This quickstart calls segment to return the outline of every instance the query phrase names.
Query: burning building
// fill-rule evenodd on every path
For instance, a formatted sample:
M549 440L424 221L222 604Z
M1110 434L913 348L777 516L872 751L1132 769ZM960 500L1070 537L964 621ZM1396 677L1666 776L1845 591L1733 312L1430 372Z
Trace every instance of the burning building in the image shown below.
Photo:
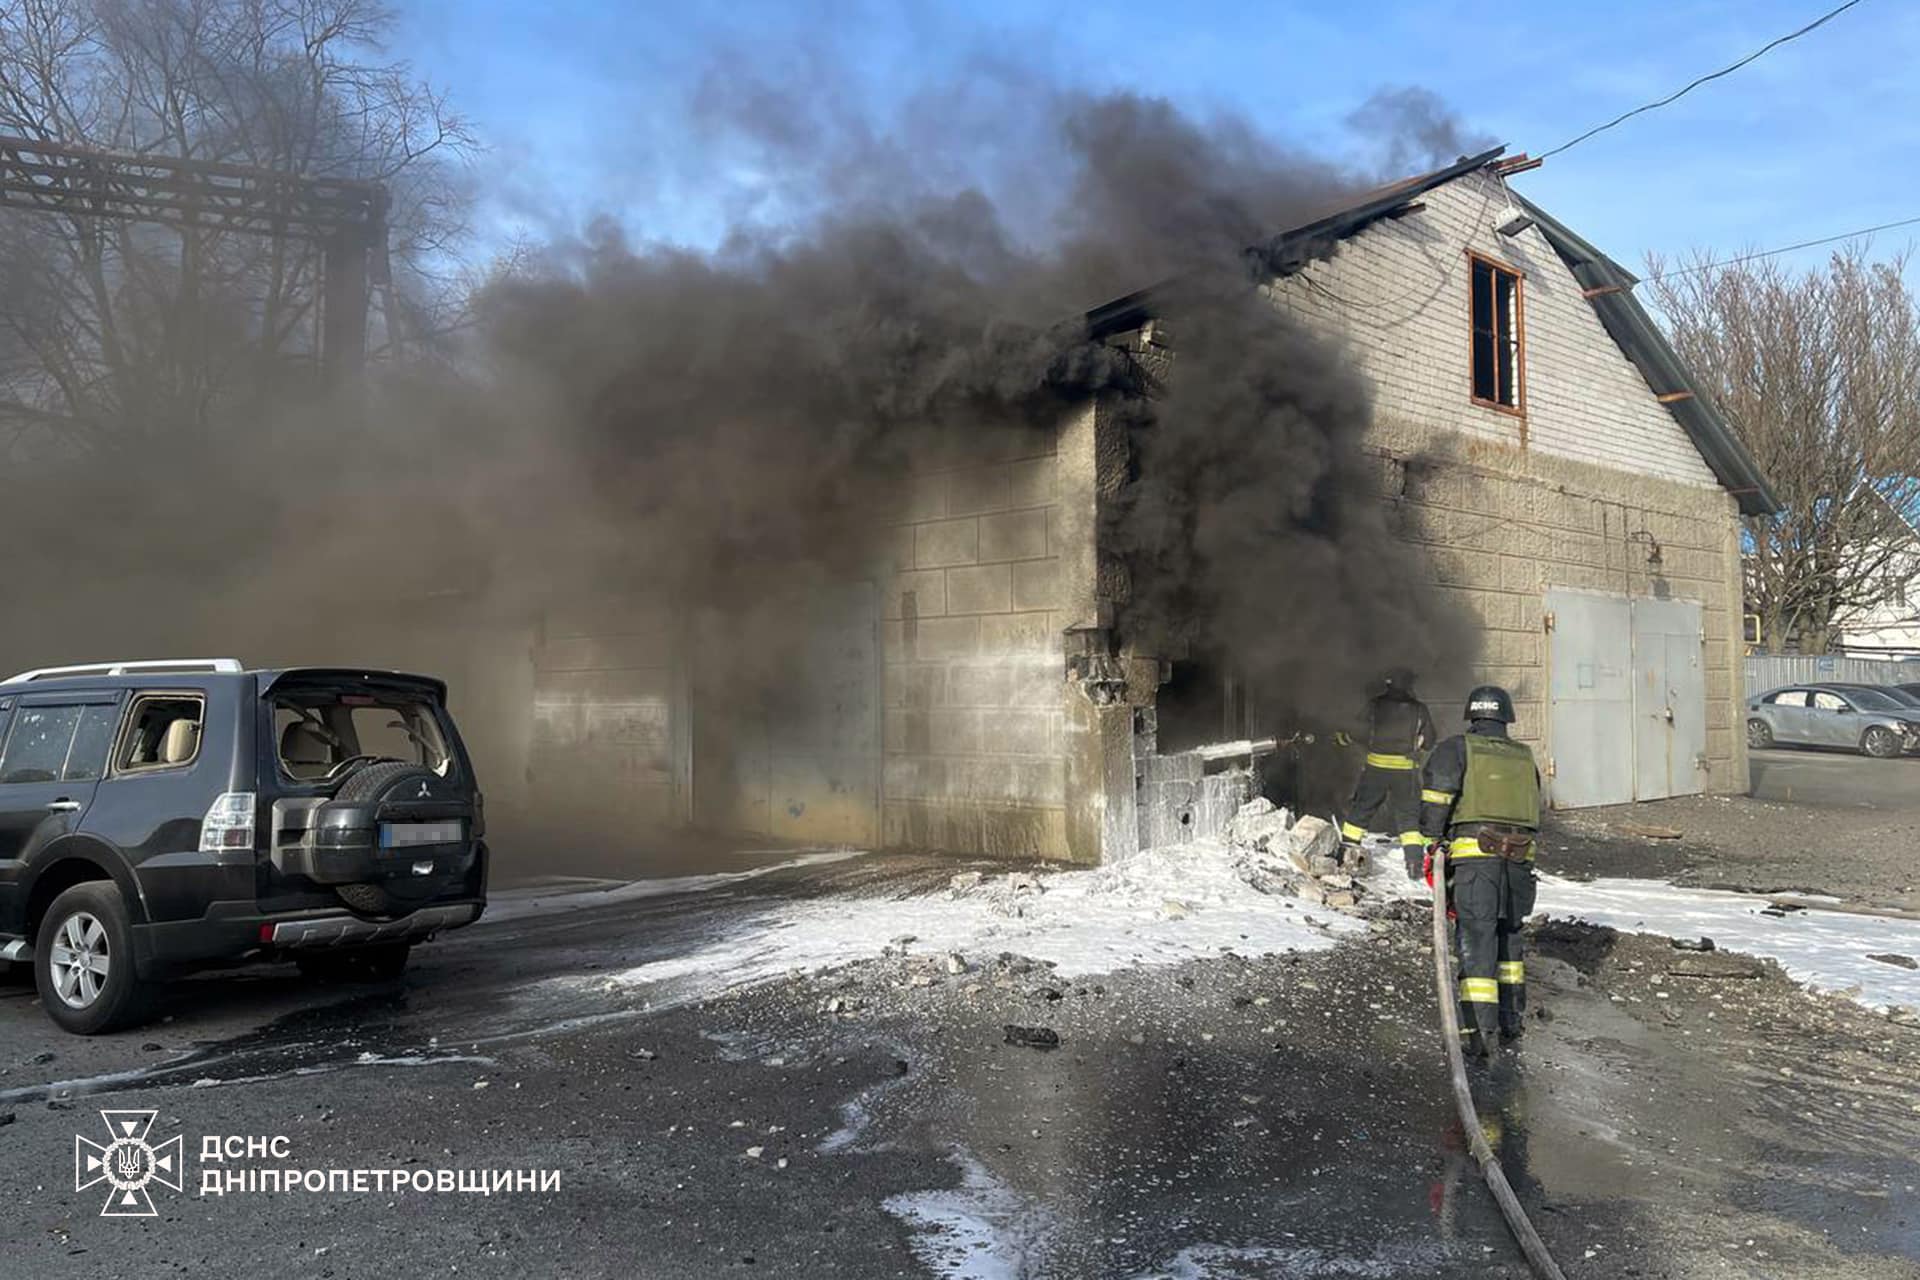
M1739 516L1775 508L1763 476L1634 300L1630 275L1549 214L1507 190L1513 165L1494 151L1355 197L1249 249L1231 287L1183 276L1092 310L1076 333L1041 344L1048 394L897 446L852 503L837 548L763 583L737 563L707 565L756 599L718 611L549 610L516 681L534 710L495 746L493 774L614 831L683 824L784 839L1100 861L1221 823L1240 791L1206 779L1231 752L1193 753L1198 744L1336 725L1387 661L1419 667L1442 722L1469 683L1491 679L1512 688L1556 805L1569 807L1747 788L1739 703ZM781 656L749 680L711 639L713 625L765 634ZM1009 363L1037 357L1010 343Z

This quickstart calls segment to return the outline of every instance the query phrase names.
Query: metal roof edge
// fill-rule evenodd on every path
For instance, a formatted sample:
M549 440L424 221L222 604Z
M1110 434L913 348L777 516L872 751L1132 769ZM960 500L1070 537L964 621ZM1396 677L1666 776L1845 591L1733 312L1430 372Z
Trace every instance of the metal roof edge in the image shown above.
M1589 292L1589 302L1624 355L1637 367L1656 397L1686 392L1684 399L1662 400L1721 484L1735 498L1743 515L1776 515L1783 507L1755 460L1631 291L1638 279L1532 201L1515 193L1516 198L1579 282Z
M1445 167L1360 194L1355 203L1296 228L1279 233L1261 245L1250 246L1247 251L1271 276L1286 276L1312 258L1311 247L1346 239L1446 182L1486 166L1506 152L1503 144L1460 159ZM1083 317L1090 337L1101 338L1134 328L1154 315L1155 302L1175 281L1162 281L1088 310Z

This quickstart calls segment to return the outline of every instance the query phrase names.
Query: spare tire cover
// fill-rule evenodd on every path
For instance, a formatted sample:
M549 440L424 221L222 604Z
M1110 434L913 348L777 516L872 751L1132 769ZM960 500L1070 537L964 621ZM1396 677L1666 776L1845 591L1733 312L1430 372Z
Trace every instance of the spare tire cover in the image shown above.
M376 883L358 883L335 886L336 895L349 907L364 914L379 915L405 914L418 904L444 893L449 877L437 875L425 877L398 877ZM334 797L334 801L362 803L408 798L423 787L444 781L438 775L419 765L395 760L372 763L350 774Z

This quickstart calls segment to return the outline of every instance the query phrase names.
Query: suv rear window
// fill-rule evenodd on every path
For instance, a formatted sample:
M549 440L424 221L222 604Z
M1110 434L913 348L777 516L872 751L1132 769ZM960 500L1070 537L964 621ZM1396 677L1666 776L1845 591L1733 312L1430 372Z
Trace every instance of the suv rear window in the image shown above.
M281 768L292 778L309 781L323 779L348 760L369 757L417 764L443 776L451 775L453 760L437 707L431 701L394 694L346 693L318 690L283 693L274 700L274 728Z
M179 694L141 696L134 701L129 726L114 766L120 772L183 767L197 759L204 715L204 703L199 696Z

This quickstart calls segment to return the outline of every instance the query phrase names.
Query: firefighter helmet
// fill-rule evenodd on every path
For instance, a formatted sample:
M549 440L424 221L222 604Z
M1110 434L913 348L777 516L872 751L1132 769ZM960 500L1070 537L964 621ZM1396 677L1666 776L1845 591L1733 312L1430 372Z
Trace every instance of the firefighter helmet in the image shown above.
M1412 693L1417 675L1410 669L1403 667L1394 667L1383 672L1380 683L1385 692L1407 695Z
M1486 719L1508 724L1514 723L1516 719L1512 699L1507 690L1499 686L1485 685L1474 689L1467 699L1465 717L1468 721Z

